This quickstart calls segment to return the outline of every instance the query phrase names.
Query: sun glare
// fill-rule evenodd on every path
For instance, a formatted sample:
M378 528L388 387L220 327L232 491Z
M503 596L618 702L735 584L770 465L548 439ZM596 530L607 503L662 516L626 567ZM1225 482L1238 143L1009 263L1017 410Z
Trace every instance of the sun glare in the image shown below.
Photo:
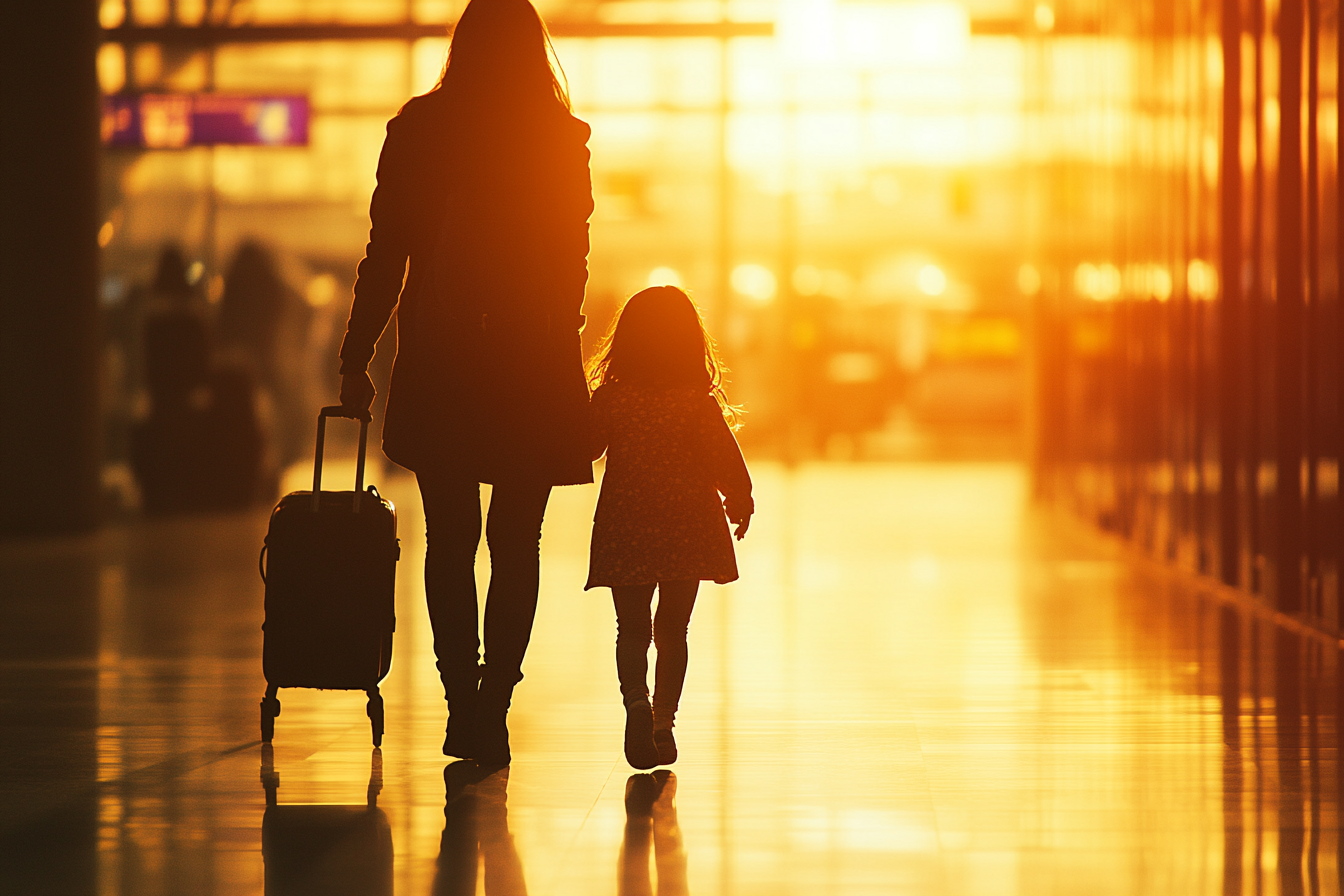
M1050 4L1042 2L1037 4L1034 9L1033 18L1038 29L1042 32L1048 32L1052 31L1055 25L1055 15L1053 7Z
M777 290L776 278L773 272L760 264L749 263L739 265L734 268L731 275L731 285L735 292L747 298L763 304L771 301L775 298Z
M946 290L948 283L946 274L938 265L928 264L921 268L917 276L917 284L920 291L925 295L931 297L941 296Z
M657 286L668 286L681 287L683 283L680 273L676 269L666 266L659 266L650 271L647 280L646 285L650 287Z
M778 25L780 46L790 64L804 66L825 62L866 67L955 65L964 60L970 37L969 17L964 6L955 2L844 3L833 0L789 0L781 4Z

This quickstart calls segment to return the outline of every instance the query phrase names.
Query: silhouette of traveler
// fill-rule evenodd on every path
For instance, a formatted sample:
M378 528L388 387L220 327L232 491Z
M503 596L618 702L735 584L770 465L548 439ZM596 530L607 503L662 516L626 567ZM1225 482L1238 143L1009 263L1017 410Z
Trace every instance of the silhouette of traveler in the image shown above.
M687 630L701 579L725 584L739 578L727 520L733 521L739 541L746 533L754 508L751 479L731 429L739 412L728 402L722 386L723 367L691 297L674 286L656 286L637 293L623 307L588 367L589 383L595 387L591 407L592 457L608 456L593 527L588 587L611 586L617 617L616 665L626 710L625 755L631 765L642 770L677 760L677 749L672 730L687 667ZM648 651L651 640L658 646L652 707L647 681ZM650 613L655 587L659 596L656 619Z
M151 415L131 430L130 457L147 512L235 509L245 507L258 498L265 441L257 423L251 375L241 368L215 365L202 299L186 278L187 267L180 251L170 245L161 253L144 325L144 378L151 401Z
M592 196L586 143L590 129L571 115L568 99L550 64L549 39L537 11L525 0L471 0L455 27L447 63L436 89L410 100L388 125L370 212L372 225L341 352L341 404L363 411L375 395L366 367L395 306L398 312L398 347L385 414L382 449L391 460L416 472L427 517L426 590L435 648L450 713L443 753L496 766L511 761L506 715L532 629L538 592L540 528L551 487L593 481L586 439L587 396L580 343ZM484 620L484 666L480 662L474 559L481 529L479 482L493 485L486 529L492 569Z
M209 383L210 403L205 422L203 461L205 474L203 499L211 509L239 509L249 506L263 496L262 484L270 485L273 494L275 482L263 483L265 440L257 418L255 389L252 377L245 369L221 365L212 371Z
M187 276L187 265L180 250L169 245L161 251L145 311L142 342L144 381L150 400L150 415L131 429L130 459L142 493L144 508L153 513L199 508L206 474L203 465L205 415L209 399L208 389L211 365L211 350L208 329Z
M249 372L255 383L267 392L274 407L272 433L280 465L287 464L304 455L311 435L302 382L310 309L295 290L284 281L273 253L259 241L246 240L238 247L226 271L224 290L220 300L216 331L219 348L229 364Z
M147 310L144 337L146 385L156 411L176 410L187 405L193 392L206 387L210 369L210 343L207 326L195 301L196 293L188 281L186 260L175 246L168 246L161 251L151 292L154 306Z

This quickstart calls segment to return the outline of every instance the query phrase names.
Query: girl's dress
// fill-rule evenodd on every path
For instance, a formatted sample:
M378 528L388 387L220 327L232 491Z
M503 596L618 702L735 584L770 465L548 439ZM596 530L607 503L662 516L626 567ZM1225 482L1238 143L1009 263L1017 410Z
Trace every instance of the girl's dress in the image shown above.
M752 512L751 481L739 447L714 397L705 391L683 388L638 387L627 383L612 383L601 386L593 395L590 408L594 456L608 455L594 522L587 589L680 580L711 580L721 584L737 580L738 571L721 493L732 511Z

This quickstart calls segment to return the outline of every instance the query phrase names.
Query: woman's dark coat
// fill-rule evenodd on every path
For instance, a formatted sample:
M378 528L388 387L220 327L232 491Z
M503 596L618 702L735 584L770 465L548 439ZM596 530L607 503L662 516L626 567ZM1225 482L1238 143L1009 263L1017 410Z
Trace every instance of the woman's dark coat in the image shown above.
M526 115L463 102L441 89L411 100L388 125L372 201L370 240L359 268L347 333L341 350L342 374L363 372L394 308L398 311L398 347L384 422L383 449L390 459L419 473L458 475L478 482L529 481L555 485L592 482L585 430L587 399L580 346L581 310L587 277L588 222L593 206L586 142L591 129L555 104Z

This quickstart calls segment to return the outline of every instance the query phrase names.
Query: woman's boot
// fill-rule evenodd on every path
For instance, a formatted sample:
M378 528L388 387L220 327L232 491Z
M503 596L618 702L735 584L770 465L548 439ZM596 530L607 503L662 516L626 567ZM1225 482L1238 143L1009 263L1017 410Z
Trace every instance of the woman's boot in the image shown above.
M503 767L512 762L507 725L507 715L516 678L505 679L486 666L482 676L478 696L476 734L476 761L484 767Z
M443 750L444 755L473 760L477 755L477 736L479 705L478 689L480 678L479 666L474 666L470 669L465 669L443 676L443 680L449 713Z

